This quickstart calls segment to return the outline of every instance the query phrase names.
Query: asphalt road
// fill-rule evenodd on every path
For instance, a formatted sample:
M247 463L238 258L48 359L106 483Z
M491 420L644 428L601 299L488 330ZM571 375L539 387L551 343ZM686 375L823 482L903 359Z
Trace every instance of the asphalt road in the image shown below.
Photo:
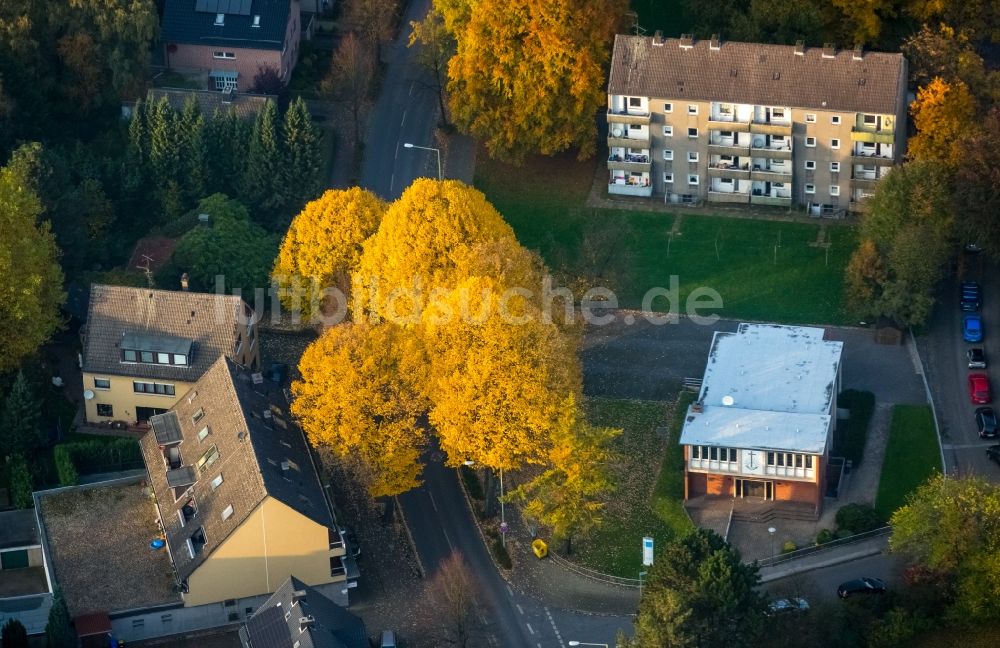
M902 586L903 561L899 556L891 554L879 554L787 577L767 583L761 588L770 598L803 597L813 605L838 601L836 591L838 586L846 581L862 577L875 577L886 581L890 589Z
M977 346L985 347L994 400L997 399L1000 375L996 363L1000 361L1000 284L996 280L996 267L988 264L978 255L966 255L963 278L978 281L983 285L984 295L981 313L984 324L984 344L969 344L962 340L962 318L964 314L959 307L959 277L950 278L941 289L928 331L918 342L927 368L927 376L940 423L947 471L958 476L977 474L993 480L1000 480L1000 467L986 458L985 448L1000 441L980 439L974 422L974 411L977 406L972 404L968 395L967 376L974 371L968 369L965 354L967 349Z

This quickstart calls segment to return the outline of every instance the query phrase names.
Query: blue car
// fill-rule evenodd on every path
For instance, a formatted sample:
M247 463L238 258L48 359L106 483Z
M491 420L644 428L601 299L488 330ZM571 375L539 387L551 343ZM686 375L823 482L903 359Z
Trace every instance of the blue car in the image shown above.
M977 314L970 314L963 317L963 337L966 342L975 343L981 342L983 338L982 321L981 316Z

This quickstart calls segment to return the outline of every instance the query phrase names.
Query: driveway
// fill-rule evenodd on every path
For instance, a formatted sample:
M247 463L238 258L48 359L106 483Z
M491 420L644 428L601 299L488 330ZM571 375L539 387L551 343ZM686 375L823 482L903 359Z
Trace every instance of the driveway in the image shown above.
M996 267L973 257L970 261L967 255L966 279L981 281L984 292L982 313L984 324L984 344L973 345L964 342L961 335L963 314L958 305L959 277L950 278L942 288L927 332L918 338L918 344L927 369L927 375L941 430L947 472L960 476L975 474L994 480L1000 479L1000 469L986 458L984 448L999 441L979 439L975 425L974 411L977 406L971 404L967 390L967 376L970 372L966 365L965 353L968 348L981 345L986 351L990 379L995 396L1000 375L993 364L1000 359L1000 284L992 278L996 276Z

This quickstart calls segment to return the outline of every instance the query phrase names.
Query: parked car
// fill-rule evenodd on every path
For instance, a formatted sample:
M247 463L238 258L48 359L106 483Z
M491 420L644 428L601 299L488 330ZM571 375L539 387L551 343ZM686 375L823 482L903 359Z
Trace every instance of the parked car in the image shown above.
M1000 445L992 445L986 448L986 453L988 458L1000 464Z
M983 341L982 317L977 314L970 314L963 317L963 339L967 342L974 343Z
M396 638L394 632L390 630L383 630L380 643L378 648L397 648Z
M967 350L968 369L986 369L987 367L985 352L983 348L977 347Z
M809 603L803 598L784 598L772 601L769 603L767 615L771 616L791 612L808 611L810 608Z
M998 432L998 423L995 410L991 407L980 407L975 410L975 417L978 431L981 438L993 438L997 436Z
M961 283L960 292L960 306L963 311L973 312L979 310L981 305L982 293L980 285L976 282L966 281Z
M838 596L842 599L846 599L853 595L862 594L880 594L886 592L886 583L880 579L867 577L856 579L843 583L838 587L837 592Z
M991 403L991 394L989 381L987 375L982 373L973 373L968 376L969 395L972 403L982 405Z

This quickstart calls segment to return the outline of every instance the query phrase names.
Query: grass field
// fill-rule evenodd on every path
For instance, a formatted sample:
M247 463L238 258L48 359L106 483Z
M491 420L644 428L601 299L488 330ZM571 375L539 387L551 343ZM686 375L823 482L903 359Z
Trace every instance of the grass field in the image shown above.
M942 471L940 452L931 410L927 405L896 405L893 410L892 422L876 500L876 508L886 519L905 502L907 496L935 472Z
M607 573L636 579L641 568L641 539L645 536L653 536L658 547L672 538L689 530L692 524L682 506L683 490L680 446L674 441L668 445L662 433L662 426L671 425L671 441L678 438L681 418L669 416L672 404L660 402L601 399L588 399L587 406L589 417L594 424L623 428L623 435L617 440L615 448L620 458L613 471L618 488L609 498L602 527L585 538L576 540L573 559L591 568ZM686 411L687 403L682 403L681 411Z
M827 227L828 250L808 245L816 239L821 225L682 214L678 235L670 235L675 216L669 213L587 209L584 204L594 178L594 160L580 162L571 156L530 159L520 168L490 160L484 154L477 162L476 184L508 220L524 246L539 251L552 269L576 285L604 285L617 292L620 306L639 309L645 292L655 286L669 287L672 274L678 277L682 305L694 288L707 287L718 291L724 303L719 315L729 318L798 323L852 324L852 320L842 308L843 272L856 243L855 229L838 225Z

